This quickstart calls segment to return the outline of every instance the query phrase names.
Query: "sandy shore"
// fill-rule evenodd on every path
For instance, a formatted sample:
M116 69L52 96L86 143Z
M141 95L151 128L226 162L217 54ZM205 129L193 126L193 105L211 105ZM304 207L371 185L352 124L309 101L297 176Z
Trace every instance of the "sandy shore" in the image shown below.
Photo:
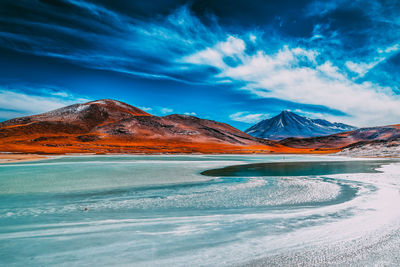
M0 163L11 163L15 162L32 161L48 159L49 158L48 156L33 154L12 154L0 153Z
M53 155L51 156L35 154L23 154L5 153L0 152L0 163L10 163L21 162L32 161L43 160L48 159L55 156L61 156L59 155ZM228 155L230 154L214 153L216 154L210 153L211 154L201 153L143 153L106 153L102 155L110 155L108 156L117 155L133 155L131 156L138 155ZM93 153L67 153L63 155L70 156L93 156L97 154ZM399 156L372 156L374 155L366 157L366 156L359 158L399 158ZM280 154L276 153L269 153L269 155L290 155L284 153ZM334 155L340 156L357 157L355 156L347 155L343 155L339 153L340 154L331 154ZM314 155L312 154L305 153L301 155ZM245 154L236 154L239 155L247 155ZM302 153L297 153L300 155Z

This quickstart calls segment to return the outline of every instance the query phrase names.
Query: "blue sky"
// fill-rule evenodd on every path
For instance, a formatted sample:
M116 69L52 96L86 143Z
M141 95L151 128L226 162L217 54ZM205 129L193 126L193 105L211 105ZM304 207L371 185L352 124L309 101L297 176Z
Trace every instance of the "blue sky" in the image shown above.
M400 5L398 1L219 1L111 1L107 0L97 1L14 1L2 0L0 6L0 120L43 112L69 104L104 98L111 98L126 102L156 115L183 113L228 123L243 130L262 119L276 114L285 108L310 117L350 123L359 127L400 123Z

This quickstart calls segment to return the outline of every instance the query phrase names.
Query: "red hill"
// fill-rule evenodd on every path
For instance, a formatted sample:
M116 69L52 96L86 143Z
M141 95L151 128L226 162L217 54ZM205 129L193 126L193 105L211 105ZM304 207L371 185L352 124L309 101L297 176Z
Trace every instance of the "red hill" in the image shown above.
M307 149L299 149L287 148L275 142L253 137L227 124L185 115L171 115L162 117L154 116L142 110L119 101L106 99L80 104L76 104L41 114L13 119L0 123L0 151L31 153L51 153L55 154L72 153L206 153L256 153L285 152L290 153L311 152Z

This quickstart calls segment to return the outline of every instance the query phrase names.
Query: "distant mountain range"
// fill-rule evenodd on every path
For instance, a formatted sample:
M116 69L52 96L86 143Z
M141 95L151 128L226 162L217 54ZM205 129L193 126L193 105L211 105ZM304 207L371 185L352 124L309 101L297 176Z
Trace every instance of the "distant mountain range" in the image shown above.
M282 111L279 115L262 121L256 124L244 132L255 137L273 140L280 140L291 137L299 137L297 138L305 137L324 136L347 131L351 131L357 129L356 127L337 122L333 123L322 119L312 119L305 117L299 115L289 111Z

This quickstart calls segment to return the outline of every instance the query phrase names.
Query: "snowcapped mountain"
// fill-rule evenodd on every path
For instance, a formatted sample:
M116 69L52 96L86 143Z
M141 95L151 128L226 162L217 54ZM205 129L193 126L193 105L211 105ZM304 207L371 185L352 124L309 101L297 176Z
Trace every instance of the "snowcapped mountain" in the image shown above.
M342 132L355 130L357 128L352 126L341 123L332 123L328 121L320 119L312 119L298 115L292 112L284 110L278 115L272 118L264 120L254 125L244 132L255 137L275 140L279 140L291 137L309 137L329 135Z

